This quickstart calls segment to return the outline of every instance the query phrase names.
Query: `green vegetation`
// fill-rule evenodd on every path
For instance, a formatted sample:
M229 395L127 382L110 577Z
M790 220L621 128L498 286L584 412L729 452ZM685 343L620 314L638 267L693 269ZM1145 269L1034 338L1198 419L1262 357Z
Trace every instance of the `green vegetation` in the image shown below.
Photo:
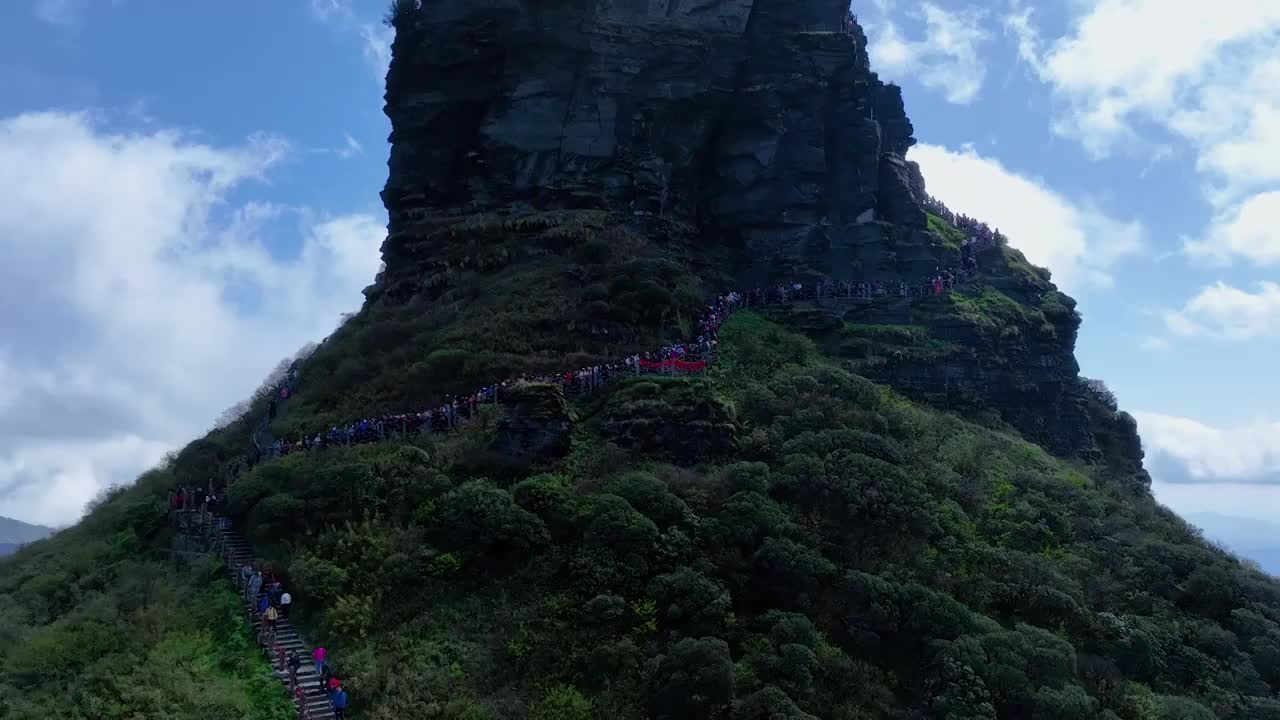
M82 524L23 550L0 566L0 716L14 720L134 720L139 717L202 720L291 720L295 714L253 642L234 593L220 565L209 559L177 567L167 551L171 536L163 496L174 480L170 471L155 471L143 476L133 488L108 493Z
M1021 382L1029 365L1066 347L1078 321L1074 304L1006 253L1011 268L946 297L851 310L738 313L721 329L718 359L705 378L630 378L567 408L554 388L530 382L507 395L524 413L492 408L457 433L289 456L248 469L240 463L265 404L192 444L130 489L105 498L81 525L0 564L0 693L14 718L284 718L289 710L246 636L218 567L173 565L162 497L172 484L235 479L227 503L259 555L281 575L296 598L292 617L337 658L358 718L764 720L769 719L1132 720L1280 718L1280 585L1224 553L1151 499L1134 424L1103 384L1075 379L1074 369L1037 376L1068 383L1096 445L1095 464L1057 459L998 421L983 423L926 408L859 374L900 366L902 389L944 364L980 412L1019 410L1020 388L998 398L965 374L974 356ZM513 375L565 369L686 335L708 285L720 282L677 225L641 232L602 212L468 217L389 241L390 252L436 252L381 277L366 306L301 364L298 389L269 430L280 437L373 413L417 409L445 394ZM516 462L502 450L517 432L542 450Z
M999 331L1005 329L1044 324L1045 318L1041 312L1018 303L999 290L988 286L981 286L974 292L957 292L949 296L955 311L968 323L989 330Z
M928 327L920 325L865 324L845 323L839 335L839 345L833 349L837 355L855 360L853 369L857 370L885 363L938 363L962 351L955 344L936 338Z
M1107 466L1067 464L1021 439L913 404L849 371L811 341L752 313L739 313L722 329L720 359L708 380L625 383L577 408L572 452L520 475L487 472L482 450L493 434L483 423L456 434L289 457L259 466L236 482L229 501L261 553L278 566L299 599L296 616L341 662L359 717L528 718L895 718L912 711L939 718L1266 718L1280 711L1280 586L1199 539L1194 531L1125 481L1121 462L1133 448L1109 447ZM174 471L204 457L217 470L212 440L98 508L74 538L40 544L4 567L2 590L24 609L5 626L4 677L18 696L50 693L15 717L89 717L89 698L114 695L67 650L132 644L135 672L200 673L202 682L149 683L127 674L111 681L164 695L153 702L200 709L202 716L271 717L245 644L211 568L176 571L129 554L104 578L113 547L155 548L165 533L158 496ZM608 442L611 424L656 426L664 415L692 424L731 417L735 439L727 455L673 463L668 447ZM917 326L851 327L849 331L885 342L928 340ZM994 316L1018 311L987 291L969 301ZM125 617L164 636L110 634ZM68 567L91 532L101 553ZM1092 384L1091 395L1102 413L1116 413L1103 386ZM85 691L65 698L51 688L74 677ZM149 592L137 591L138 566L148 567ZM199 705L216 689L217 708Z
M1033 265L1020 250L1006 246L1001 246L1000 251L1004 264L1014 277L1031 287L1044 291L1051 289L1051 274L1048 269Z
M277 436L297 437L300 432L370 414L421 409L444 393L463 393L500 379L560 371L660 345L665 340L686 339L705 297L701 277L717 278L718 273L691 260L686 227L659 220L662 240L656 241L601 211L561 211L520 216L478 215L417 231L415 236L389 240L410 247L429 246L440 254L411 278L383 277L365 310L349 320L302 365L298 395L272 428ZM431 289L403 302L392 299L402 292L416 292Z
M926 212L928 228L942 240L944 245L953 250L959 251L967 239L964 233L949 223L942 217Z

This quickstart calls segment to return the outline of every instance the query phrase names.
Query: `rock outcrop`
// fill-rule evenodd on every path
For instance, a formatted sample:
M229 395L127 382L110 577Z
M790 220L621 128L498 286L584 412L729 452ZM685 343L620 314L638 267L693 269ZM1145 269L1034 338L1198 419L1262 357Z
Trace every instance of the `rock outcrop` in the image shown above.
M569 452L572 420L562 389L556 386L540 384L517 384L503 390L498 397L503 413L498 423L492 449L498 455L519 463L530 464L558 459Z
M664 379L648 379L629 382L610 395L603 414L602 428L606 437L621 446L671 458L678 462L691 464L721 457L735 448L735 429L732 413L728 405L716 395L710 382L704 379L672 382Z
M914 141L898 88L884 84L871 72L861 29L845 32L846 0L613 0L525 3L514 0L437 0L398 16L386 101L393 129L389 179L383 194L393 236L426 215L517 208L594 207L687 217L725 241L746 244L750 257L765 263L832 225L850 225L883 215L905 225L924 226L904 154Z

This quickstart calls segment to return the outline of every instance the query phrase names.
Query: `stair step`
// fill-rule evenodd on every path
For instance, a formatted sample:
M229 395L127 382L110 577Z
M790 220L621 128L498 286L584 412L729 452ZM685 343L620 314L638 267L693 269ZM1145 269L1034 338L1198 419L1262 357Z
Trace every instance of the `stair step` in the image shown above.
M286 656L291 651L295 652L303 662L296 675L299 686L303 691L300 706L306 708L313 720L330 720L335 717L326 692L319 684L320 677L315 671L310 650L290 622L282 619L277 623L275 641L271 647L265 649L273 674L284 687L288 688L289 672L279 668L282 656ZM241 585L240 568L254 558L251 545L234 529L227 528L215 531L227 564L228 576L236 590L250 627L256 635L263 630L263 621L249 614L257 609L256 599L245 598ZM281 650L276 654L276 646Z

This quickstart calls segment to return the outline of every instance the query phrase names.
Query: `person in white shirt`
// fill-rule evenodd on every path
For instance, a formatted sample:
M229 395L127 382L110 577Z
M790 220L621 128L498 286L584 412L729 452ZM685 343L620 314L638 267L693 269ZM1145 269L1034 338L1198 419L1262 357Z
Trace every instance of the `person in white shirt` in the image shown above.
M289 616L289 611L291 603L291 596L288 592L284 592L280 598L280 608L282 617L287 619Z

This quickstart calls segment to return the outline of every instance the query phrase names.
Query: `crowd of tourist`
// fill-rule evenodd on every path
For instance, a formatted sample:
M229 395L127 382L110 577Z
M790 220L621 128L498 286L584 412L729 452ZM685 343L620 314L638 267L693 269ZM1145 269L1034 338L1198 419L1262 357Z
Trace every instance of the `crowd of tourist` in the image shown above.
M928 196L923 203L927 211L942 218L965 234L967 238L965 243L966 253L973 250L980 250L999 245L1007 244L1007 238L997 229L991 228L988 224L977 219L953 212L944 203L932 196Z
M216 517L221 504L221 499L216 493L211 479L208 488L198 487L194 488L184 485L179 485L169 494L169 506L172 511L189 511L203 513ZM222 521L219 519L220 526Z
M449 431L477 416L481 405L494 404L512 386L524 383L557 384L568 395L589 394L624 376L649 374L684 375L704 372L715 357L720 326L729 315L741 308L788 304L797 301L817 301L842 299L915 298L944 295L976 274L975 244L966 244L960 269L941 268L915 282L853 281L820 280L812 283L791 283L722 294L706 308L696 322L698 335L693 341L670 345L603 364L587 366L556 375L524 375L482 387L469 394L447 396L439 405L414 413L398 413L375 416L304 435L295 440L278 439L261 450L267 458L314 451L334 446L375 442L390 438ZM276 407L273 399L267 422L274 418ZM291 371L288 386L291 390L294 375Z
M278 621L289 618L293 598L283 586L283 582L268 568L258 568L247 562L241 566L238 575L238 589L250 606L252 618L259 628L258 641L266 647L273 647ZM350 700L341 680L337 676L324 647L317 647L312 654L320 692L325 693L334 711L335 719L342 720ZM295 650L289 650L281 660L288 673L289 687L301 705L305 708L305 692L299 684L298 673L302 661Z
M845 34L853 35L854 31L858 24L857 15L851 11L847 12L842 25L842 29Z

